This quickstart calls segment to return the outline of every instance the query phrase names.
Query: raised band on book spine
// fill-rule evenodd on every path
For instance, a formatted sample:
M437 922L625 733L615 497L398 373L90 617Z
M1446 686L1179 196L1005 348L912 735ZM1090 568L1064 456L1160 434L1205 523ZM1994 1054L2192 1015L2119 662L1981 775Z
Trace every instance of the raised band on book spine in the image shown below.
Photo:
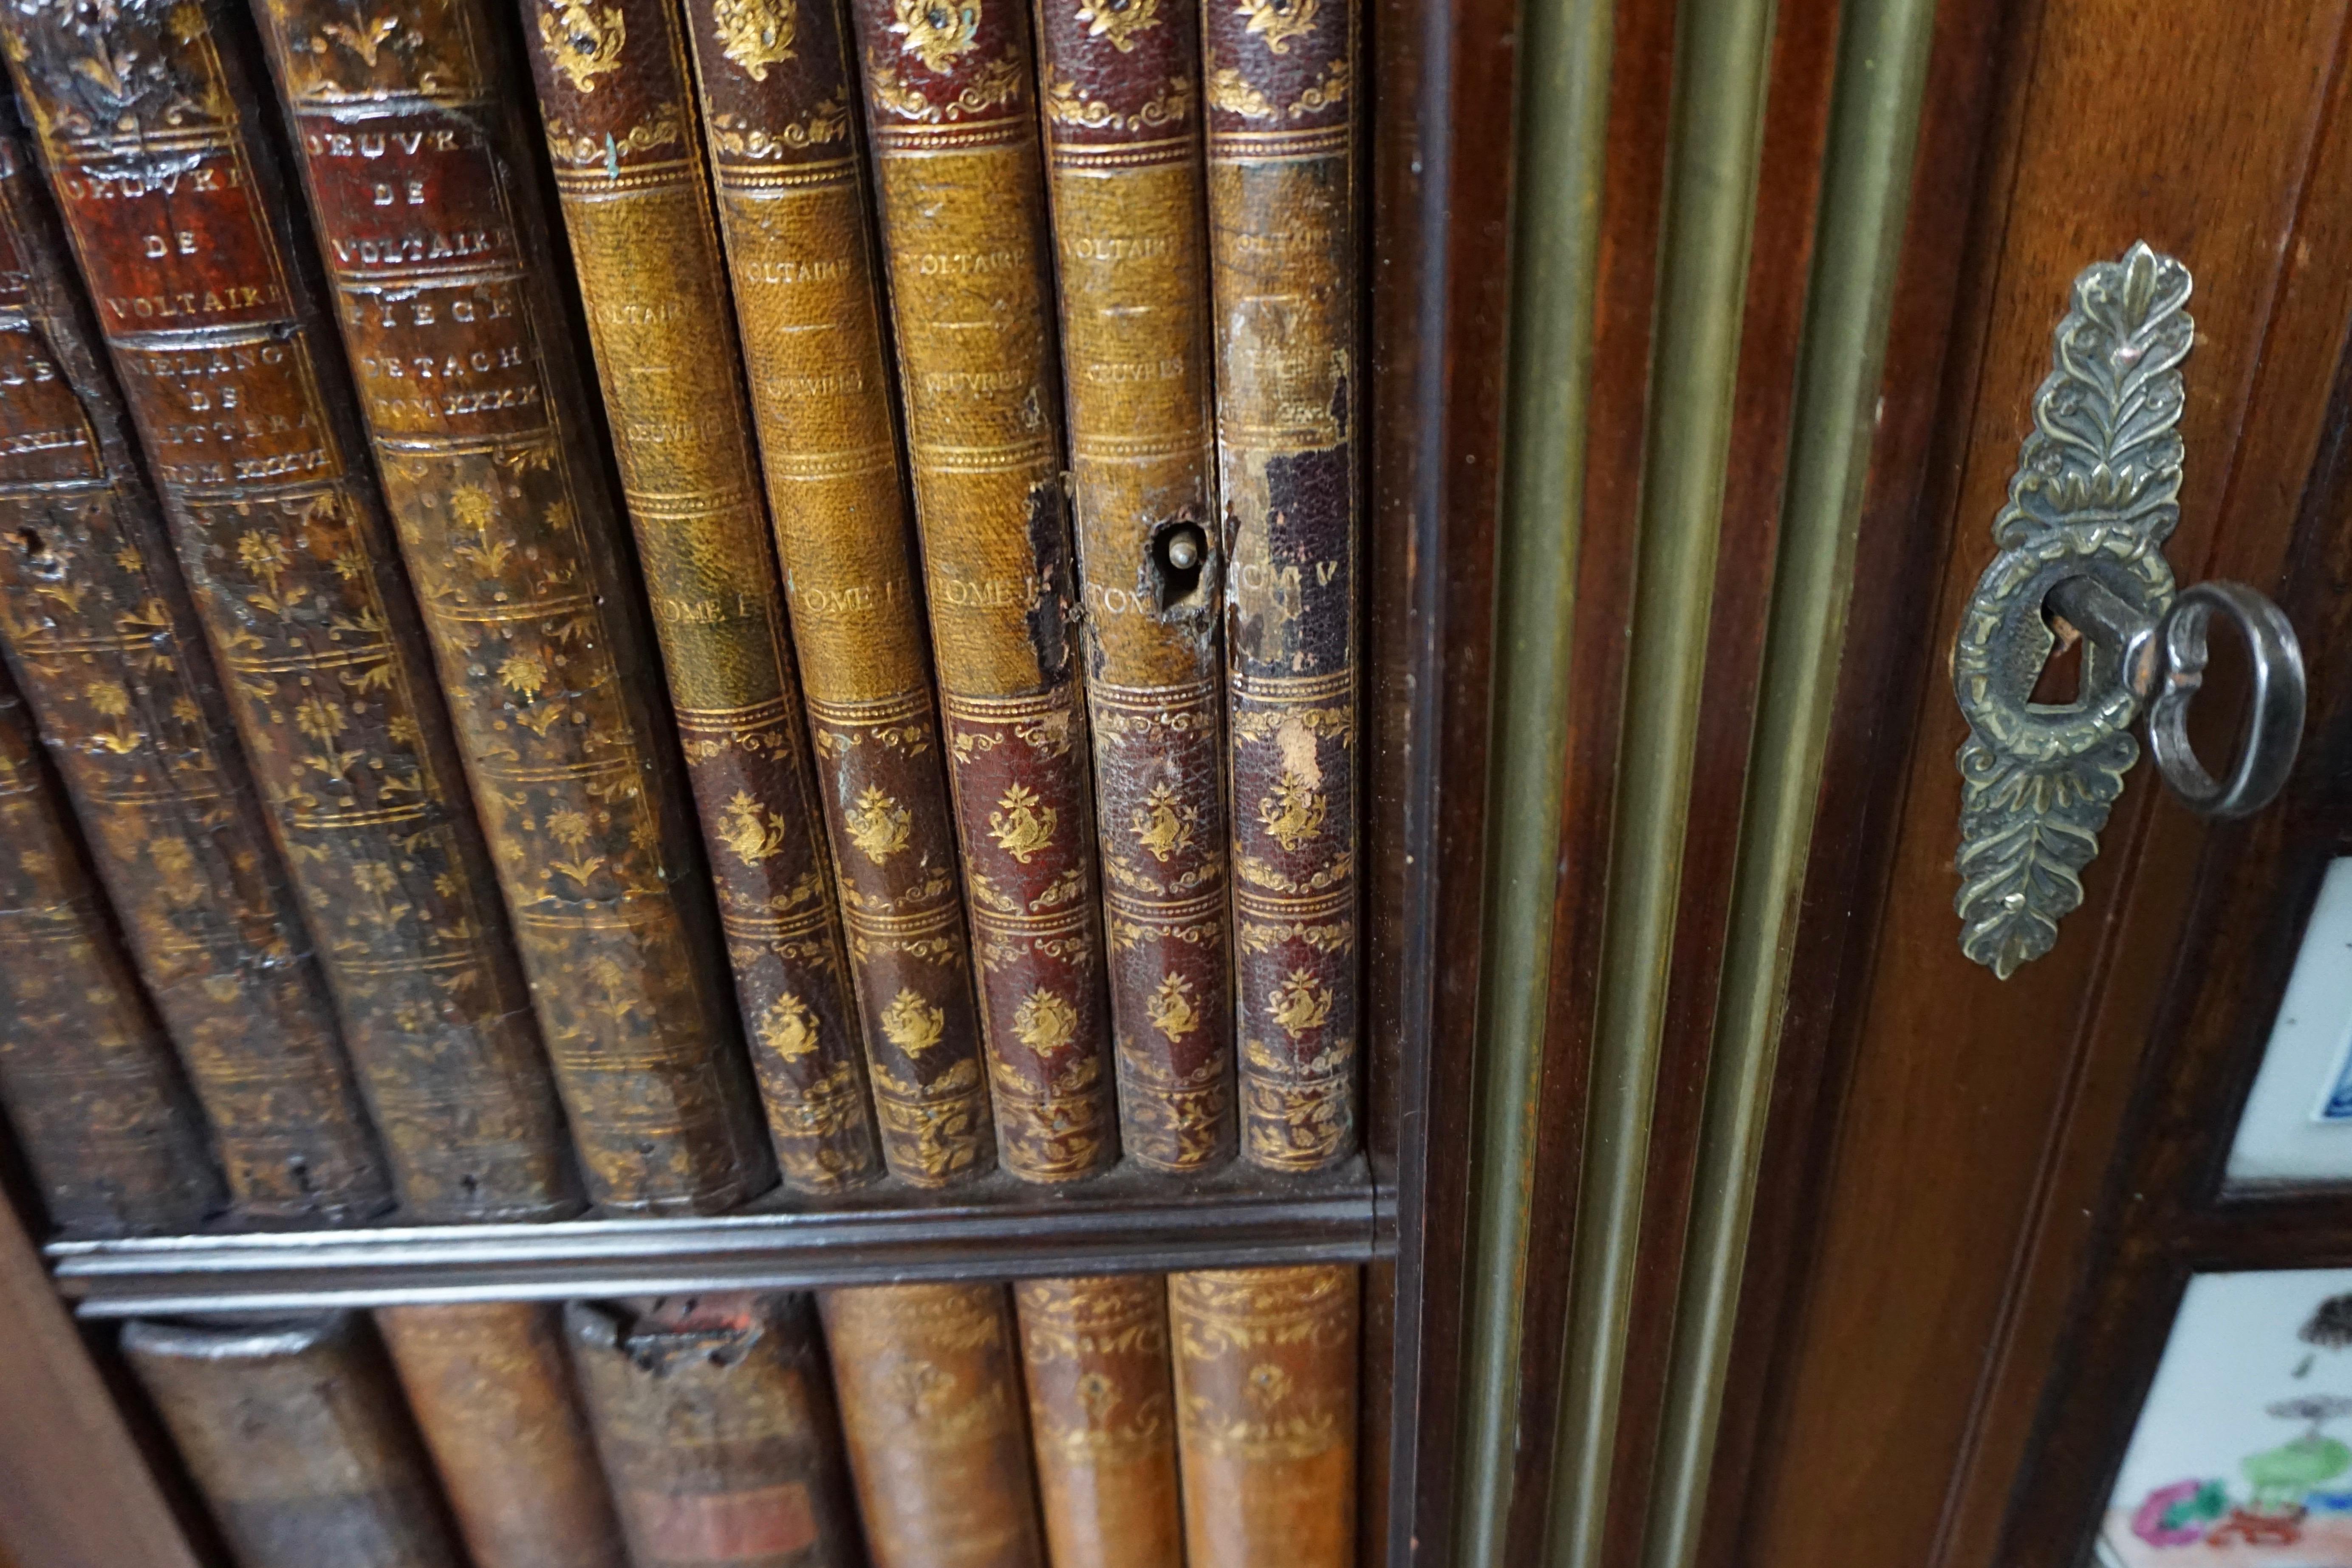
M1061 467L1059 389L1051 343L1049 262L1027 20L1019 0L962 0L951 6L853 0L877 177L910 456L1001 1155L1013 1174L1037 1183L1074 1180L1107 1168L1118 1155L1086 736L1074 637L1075 587Z
M902 488L840 0L691 0L687 7L739 323L830 833L886 1157L894 1174L922 1186L940 1186L989 1171L995 1157L940 732L925 647L909 519Z
M300 163L380 467L591 1187L600 1205L631 1212L720 1211L773 1184L774 1168L737 1027L688 799L656 681L654 654L555 290L561 276L529 169L519 63L506 59L486 0L267 0L254 7L298 135ZM604 14L579 6L583 29Z
M578 1209L577 1182L480 835L350 405L350 395L267 136L247 112L257 78L215 0L125 0L102 7L11 7L1 19L10 69L32 111L54 191L140 434L216 663L231 684L236 724L342 1017L342 1032L410 1218L542 1218Z
M1179 1501L1175 1415L1171 1382L1165 1281L1155 1274L1024 1281L1014 1287L1047 1542L1054 1568L1185 1568Z
M1037 5L1076 526L1123 1147L1145 1165L1188 1171L1223 1163L1234 1149L1233 1063L1217 627L1221 563L1210 483L1213 459L1195 6L1188 0L1120 5L1043 0Z
M564 1353L556 1306L535 1301L378 1309L375 1321L452 1507L474 1568L631 1568Z
M121 405L10 101L0 102L0 345L11 371L0 394L0 634L85 831L96 872L110 895L141 973L208 1112L228 1193L243 1218L329 1220L370 1215L390 1205L392 1187L344 1055L332 1005L249 776L155 500L140 471ZM152 1217L188 1214L167 1179Z
M1321 1169L1354 1153L1358 1031L1357 589L1359 459L1354 438L1364 359L1359 351L1354 178L1355 0L1218 0L1202 7L1209 218L1215 313L1219 482L1226 534L1225 595L1235 948L1244 1152L1253 1163L1281 1170Z
M747 405L676 0L617 0L601 14L619 47L605 54L569 18L577 0L523 0L525 32L629 513L657 628L740 1000L785 1183L805 1192L854 1187L880 1172L853 999L786 633L783 600L760 490Z

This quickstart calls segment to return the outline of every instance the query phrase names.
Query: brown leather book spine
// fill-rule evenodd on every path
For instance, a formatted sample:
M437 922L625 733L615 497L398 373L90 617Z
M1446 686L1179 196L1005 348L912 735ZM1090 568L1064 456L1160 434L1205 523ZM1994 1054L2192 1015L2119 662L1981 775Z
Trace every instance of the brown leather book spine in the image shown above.
M465 1568L442 1502L389 1369L358 1315L257 1321L131 1321L121 1343L241 1568Z
M860 1568L863 1560L813 1311L805 1297L732 1294L628 1303L573 1302L565 1309L569 1341L628 1534L635 1568Z
M820 1296L849 1458L874 1568L1045 1568L1024 1423L1014 1330L1003 1286L992 1284L929 1284L843 1289Z
M722 1210L773 1184L774 1170L734 1016L688 799L656 682L654 655L555 289L561 275L528 165L521 64L507 60L485 0L273 0L255 7L299 140L299 158L377 458L594 1199L611 1210ZM623 46L615 13L582 4L563 15L591 57Z
M534 1301L380 1309L374 1316L413 1414L441 1480L474 1568L631 1568L564 1353L557 1307Z
M1019 0L852 0L877 176L913 480L1002 1159L1013 1174L1037 1183L1075 1180L1108 1167L1118 1154L1084 718L1075 648L1071 548L1061 472L1059 392L1051 341L1047 238L1027 21Z
M989 1171L994 1151L940 728L923 637L910 524L901 479L840 0L693 0L687 5L737 314L830 834L886 1158L896 1176L938 1187Z
M208 1112L229 1194L244 1218L329 1220L376 1213L391 1203L391 1185L346 1061L329 994L232 729L232 721L154 499L138 467L118 388L100 361L97 333L10 101L0 105L0 633L87 836L92 863L122 921L137 964Z
M523 0L524 28L629 515L660 640L743 1016L785 1183L805 1192L829 1192L861 1184L880 1172L844 949L786 634L784 605L759 487L742 370L730 322L724 266L694 106L684 38L674 0L616 0L604 13L623 43L609 58L583 47L583 34L565 19L578 0Z
M1360 1275L1354 1268L1306 1267L1178 1274L1168 1277L1189 1568L1351 1568L1355 1561Z
M1160 1276L1026 1280L1014 1286L1046 1535L1054 1568L1184 1568L1164 1281Z
M68 230L155 478L215 662L231 684L236 725L342 1017L343 1034L411 1218L535 1218L577 1209L576 1179L455 749L433 689L420 628L358 440L332 342L292 245L291 215L268 141L245 112L254 81L235 31L201 0L131 0L102 7L12 8L0 22Z
M102 1236L192 1229L225 1201L197 1110L84 867L74 833L40 763L40 744L29 715L0 669L0 1098L53 1225L70 1234Z
M1219 0L1203 7L1209 221L1216 329L1218 467L1226 541L1224 589L1243 1151L1253 1163L1276 1169L1311 1171L1354 1153L1358 1024L1356 734L1359 454L1354 444L1362 358L1359 353L1353 0Z
M1040 0L1042 105L1055 240L1074 495L1123 1145L1130 1157L1159 1169L1198 1170L1229 1159L1234 1140L1217 609L1220 572L1211 488L1213 457L1196 17L1192 0Z

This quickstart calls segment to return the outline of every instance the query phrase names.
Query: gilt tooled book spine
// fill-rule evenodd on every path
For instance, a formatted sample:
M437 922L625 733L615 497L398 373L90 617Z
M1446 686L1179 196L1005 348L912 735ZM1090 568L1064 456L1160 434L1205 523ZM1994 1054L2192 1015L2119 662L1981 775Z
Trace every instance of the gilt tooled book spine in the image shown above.
M190 1230L221 1207L225 1194L211 1163L204 1123L83 866L72 828L43 770L32 720L0 670L0 1099L53 1225L70 1234L100 1236Z
M735 1018L689 799L656 679L655 656L557 293L561 275L526 154L527 75L504 49L487 0L265 0L256 8L298 136L299 161L377 458L594 1198L610 1210L722 1210L772 1185L776 1174ZM591 55L623 43L611 12L585 8L570 19Z
M1014 1328L1003 1287L993 1284L926 1284L835 1290L820 1297L849 1458L874 1568L1045 1568L1047 1559L1037 1519Z
M1352 1267L1302 1267L1175 1274L1168 1278L1189 1568L1352 1568L1355 1560L1360 1275Z
M1357 595L1360 379L1354 175L1354 0L1209 0L1203 8L1208 202L1217 360L1218 467L1224 530L1228 729L1243 1148L1251 1162L1284 1171L1320 1169L1352 1155L1358 1026Z
M1213 457L1196 15L1192 0L1039 0L1042 104L1055 242L1076 534L1123 1147L1147 1166L1192 1171L1223 1162L1234 1143L1217 584L1221 577L1211 482Z
M66 226L145 449L215 660L229 685L236 726L341 1016L342 1031L408 1215L420 1219L536 1218L577 1209L577 1178L455 748L316 289L293 244L292 212L268 136L246 112L257 77L226 14L197 0L131 0L98 8L47 0L6 10L8 64L30 111Z
M932 690L897 439L840 0L691 0L687 7L735 304L830 834L886 1157L894 1174L935 1187L983 1173L995 1161L938 710Z
M389 1369L360 1315L340 1314L270 1321L133 1321L123 1330L122 1350L154 1405L240 1568L466 1568L430 1470Z
M999 1138L1003 1164L1026 1181L1066 1182L1108 1168L1118 1153L1081 675L1076 658L1071 542L1065 500L1043 177L1024 0L851 0L878 186L913 483Z
M1154 1274L1025 1281L1014 1287L1046 1534L1054 1568L1184 1568L1164 1279Z
M812 1310L805 1296L727 1294L627 1303L573 1302L565 1309L569 1342L630 1540L635 1568L860 1568L865 1561L839 1447L839 1437Z
M564 1352L558 1307L537 1301L378 1309L375 1320L475 1568L631 1568Z
M523 0L524 29L630 519L660 641L737 988L785 1183L820 1193L859 1184L880 1171L851 989L785 626L785 609L760 490L743 374L729 317L724 266L675 0L619 0L601 12L619 47L602 53L570 16L580 0Z

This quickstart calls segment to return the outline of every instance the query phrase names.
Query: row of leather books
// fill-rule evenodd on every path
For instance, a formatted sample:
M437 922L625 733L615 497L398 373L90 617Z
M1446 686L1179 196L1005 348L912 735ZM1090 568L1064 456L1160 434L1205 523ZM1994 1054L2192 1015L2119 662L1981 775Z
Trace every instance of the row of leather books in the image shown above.
M861 1288L808 1296L772 1294L381 1309L300 1320L133 1321L121 1343L240 1568L1345 1568L1354 1561L1359 1278L1351 1268L1296 1268L1189 1274Z
M206 1221L479 1220L730 1208L775 1184L823 1194L884 1175L939 1187L991 1171L1061 1183L1110 1167L1323 1169L1356 1149L1356 224L1351 0L522 0L521 20L475 0L24 0L0 15L0 44L29 129L0 137L0 632L68 802L19 732L4 738L0 1090L58 1222L84 1231L181 1230Z

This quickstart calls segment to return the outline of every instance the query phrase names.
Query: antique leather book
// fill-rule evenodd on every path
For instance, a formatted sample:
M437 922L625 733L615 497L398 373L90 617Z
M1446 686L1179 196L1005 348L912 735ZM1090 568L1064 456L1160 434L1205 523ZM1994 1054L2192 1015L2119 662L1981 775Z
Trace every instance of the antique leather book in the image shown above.
M202 0L134 0L104 7L12 7L0 24L77 258L132 414L216 663L231 688L236 724L342 1016L343 1035L410 1217L530 1219L577 1209L576 1178L456 753L430 679L419 627L349 409L348 387L290 227L293 214L268 138L246 112L255 81L236 40Z
M819 1296L841 1408L842 1425L874 1568L1045 1568L1047 1561L1037 1519L1013 1325L1003 1286L985 1283L911 1285L841 1289Z
M303 176L387 497L424 615L593 1198L610 1210L722 1210L773 1184L775 1172L728 990L719 931L644 617L556 289L561 276L528 163L526 73L503 50L486 0L272 0L256 9L294 124ZM560 16L592 53L622 46L610 13L582 5Z
M248 773L154 498L139 468L123 409L10 99L0 94L0 632L76 813L147 987L206 1109L228 1194L245 1219L330 1221L377 1213L392 1202L391 1184L345 1058L330 996Z
M1189 1568L1351 1568L1354 1559L1360 1275L1352 1267L1304 1267L1173 1274L1168 1279Z
M618 0L601 13L622 43L608 58L586 47L562 4L525 0L526 37L629 514L657 629L743 1016L785 1183L819 1193L856 1185L881 1172L853 999L786 633L784 605L760 489L742 371L730 320L724 270L676 0Z
M108 919L57 792L47 776L31 718L0 669L0 1100L52 1223L67 1233L97 1236L191 1230L226 1201L198 1110Z
M1363 360L1358 347L1352 0L1246 0L1203 7L1209 221L1217 356L1218 476L1226 541L1225 635L1243 1151L1253 1163L1283 1170L1318 1169L1352 1155L1359 1005L1357 984L1356 624L1359 465L1355 429Z
M1027 21L1020 0L853 0L890 282L907 432L1001 1152L1005 1167L1026 1181L1066 1182L1108 1168L1118 1153L1084 718L1080 703L1071 549L1061 470L1059 393L1051 342L1049 263Z
M1045 1531L1054 1568L1184 1568L1164 1279L1156 1274L1024 1281L1014 1286Z
M1043 117L1055 242L1075 510L1123 1148L1147 1166L1190 1171L1223 1162L1234 1145L1218 637L1219 529L1210 493L1213 461L1196 11L1189 0L1118 5L1057 0L1039 6Z
M152 1399L240 1568L464 1568L465 1562L394 1379L362 1316L340 1311L327 1316L259 1321L132 1321L123 1329L122 1350Z
M374 1315L414 1417L437 1471L474 1568L631 1568L564 1352L559 1313L555 1305L524 1301L379 1309Z
M932 692L891 401L840 0L699 0L687 8L740 335L835 867L886 1159L894 1174L922 1186L942 1186L992 1168L994 1150L938 713Z
M857 1568L864 1562L813 1310L806 1296L730 1293L625 1302L572 1302L565 1310L569 1341L637 1568L740 1563L766 1568Z

